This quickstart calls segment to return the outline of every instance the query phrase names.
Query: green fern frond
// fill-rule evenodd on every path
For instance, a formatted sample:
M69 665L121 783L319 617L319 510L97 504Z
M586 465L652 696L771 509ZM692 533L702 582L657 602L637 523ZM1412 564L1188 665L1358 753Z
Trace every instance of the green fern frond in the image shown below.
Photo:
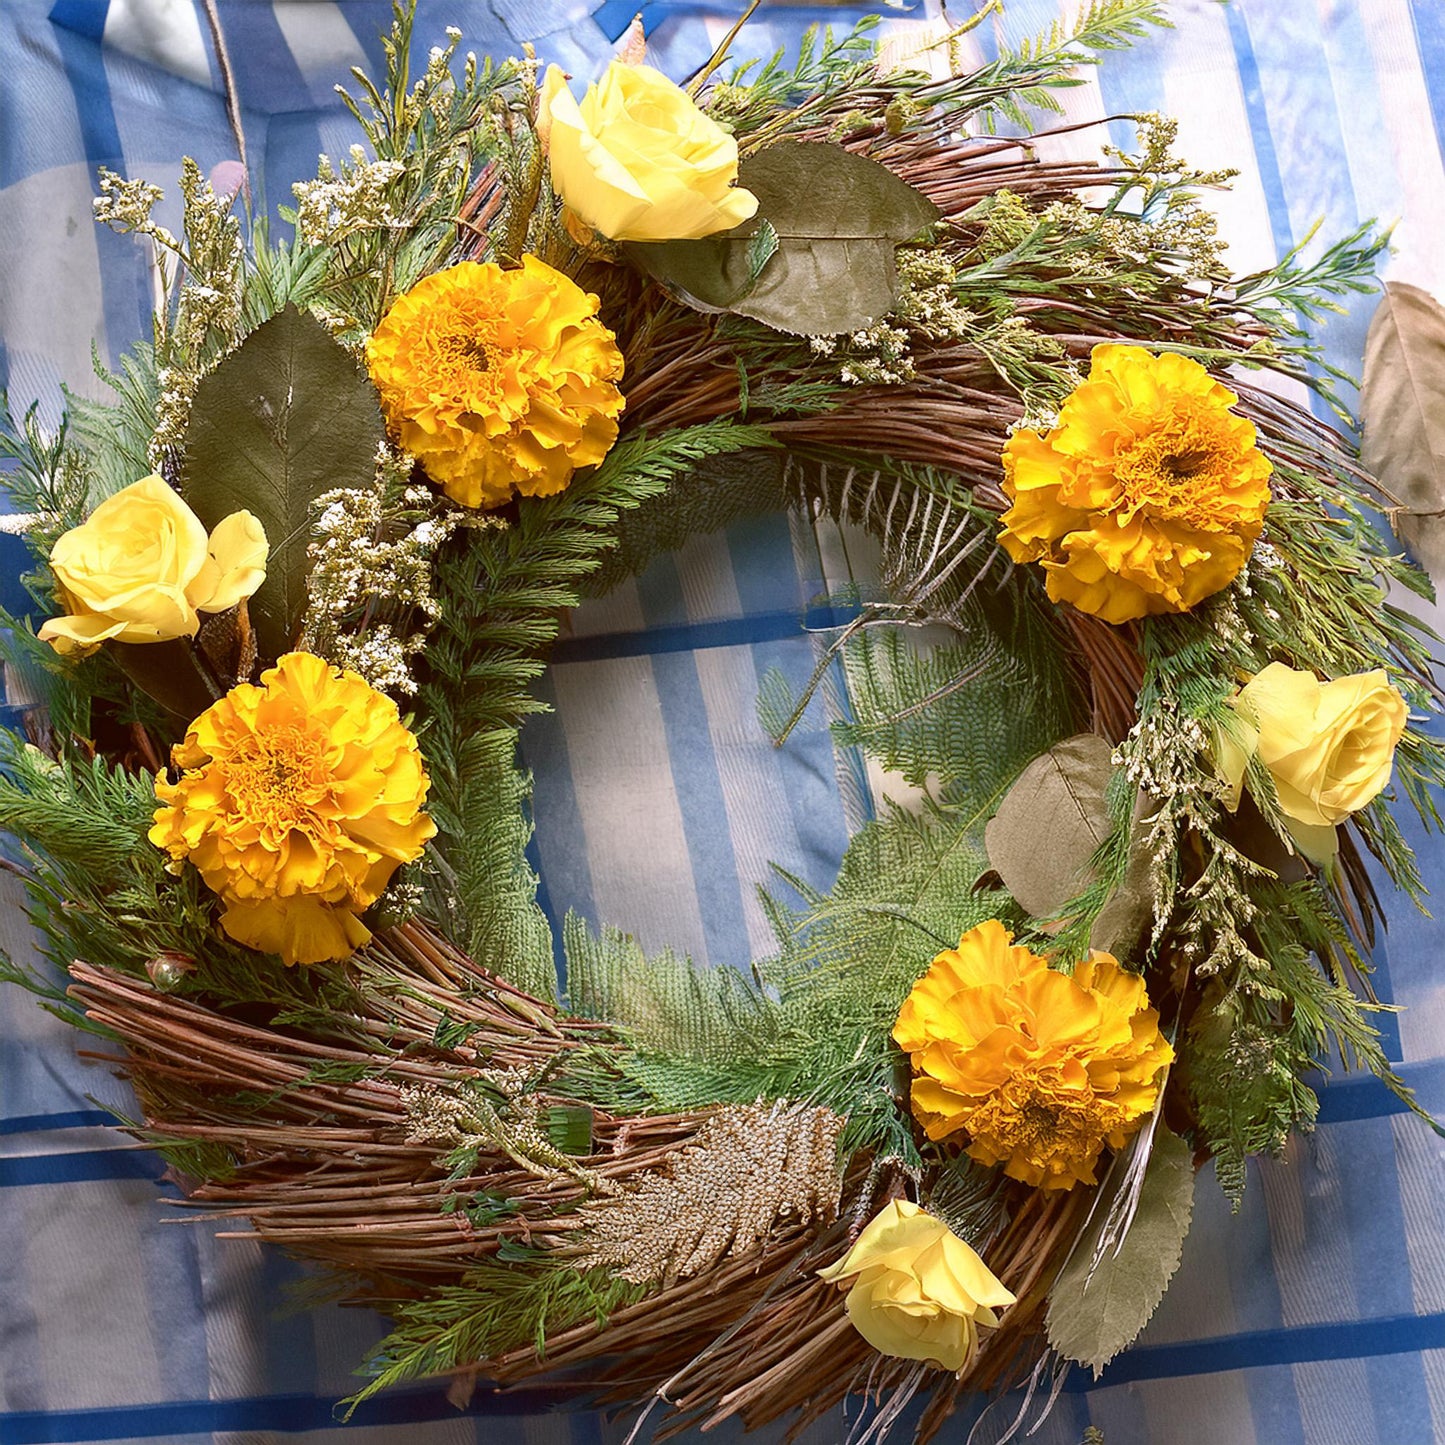
M576 1014L617 1024L639 1050L723 1067L755 1053L765 1057L778 1034L781 1021L776 1007L747 979L729 967L698 967L689 959L667 951L648 957L634 939L612 928L594 934L582 919L569 913L564 926L569 1006Z

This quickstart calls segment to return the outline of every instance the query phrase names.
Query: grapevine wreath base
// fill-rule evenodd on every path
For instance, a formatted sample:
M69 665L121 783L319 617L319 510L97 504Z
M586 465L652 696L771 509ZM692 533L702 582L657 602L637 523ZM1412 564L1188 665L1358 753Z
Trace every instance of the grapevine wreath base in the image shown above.
M586 1364L588 1389L627 1402L654 1390L673 1408L673 1430L739 1415L750 1429L796 1410L798 1429L862 1385L902 1404L932 1371L919 1362L881 1360L847 1321L840 1292L817 1277L858 1226L903 1185L896 1168L858 1156L810 1214L789 1219L778 1196L787 1181L783 1156L799 1157L821 1183L834 1173L840 1121L825 1110L795 1105L729 1106L677 1115L617 1118L593 1111L591 1151L557 1158L554 1172L540 1172L534 1141L484 1151L469 1179L450 1178L438 1141L419 1138L417 1096L446 1094L485 1071L539 1075L606 1026L572 1017L505 984L419 922L396 927L357 957L374 1011L347 1021L346 1037L292 1037L165 995L117 971L76 963L70 993L92 1019L127 1041L124 1065L145 1111L144 1138L192 1141L225 1151L240 1164L228 1179L181 1179L190 1204L248 1220L255 1235L301 1256L343 1269L358 1298L394 1299L399 1286L431 1294L509 1240L542 1241L566 1252L570 1205L665 1168L705 1131L730 1124L747 1158L728 1186L756 1196L758 1213L780 1219L759 1245L614 1311L604 1325L592 1320L548 1337L545 1360L529 1345L471 1365L466 1373L508 1385ZM967 1376L950 1378L931 1398L919 1428L931 1436L962 1394L1027 1377L1057 1243L1075 1229L1089 1202L1084 1193L1036 1194L993 1239L984 1258L1024 1302L991 1338ZM484 1191L516 1202L504 1221L478 1227L446 1203L466 1191ZM375 1050L357 1044L356 1034L385 1039L396 1056L381 1077L329 1083L325 1079L374 1068ZM240 1115L204 1102L260 1095L275 1100L262 1114ZM444 1050L434 1040L452 1026L474 1041ZM542 1094L541 1107L568 1103Z
M684 94L630 58L581 103L529 60L450 74L456 39L409 77L410 14L399 8L385 81L357 111L373 150L299 188L296 246L243 253L236 216L187 167L185 242L154 225L139 184L104 177L100 218L184 258L178 300L115 378L116 406L82 404L59 439L0 415L39 563L40 634L13 618L13 657L47 693L0 781L0 823L24 839L31 913L70 988L27 981L111 1044L143 1111L132 1132L166 1154L189 1204L327 1269L333 1296L392 1317L359 1398L405 1378L558 1379L611 1401L666 1403L666 1427L814 1420L856 1392L871 1399L858 1438L880 1438L920 1394L919 1439L932 1438L962 1396L1023 1386L1044 1409L1073 1361L1099 1368L1142 1330L1176 1266L1202 1161L1238 1196L1246 1160L1314 1119L1309 1069L1334 1050L1397 1088L1369 1019L1368 953L1379 911L1363 855L1414 894L1419 878L1382 795L1393 784L1427 818L1441 755L1405 718L1436 704L1423 639L1385 589L1425 584L1367 519L1387 498L1339 433L1272 389L1279 376L1328 389L1292 319L1365 282L1380 244L1363 234L1257 277L1229 278L1189 173L1151 120L1142 157L1046 161L1056 130L999 139L1095 48L1117 47L1158 16L1148 0L1100 0L1077 26L946 80L880 70L865 31ZM702 532L786 508L868 530L882 546L880 593L855 596L801 698L765 677L758 711L781 744L831 666L843 665L857 715L837 731L926 791L919 813L889 812L854 838L833 893L768 904L781 951L746 974L644 955L624 934L567 920L563 995L525 850L531 832L515 743L564 612ZM308 747L304 702L325 695L350 743L325 823L336 852L289 867L225 812L209 768L227 738L285 732L294 754L232 759L235 791L290 808ZM684 116L660 141L702 148L681 197L733 222L755 188L758 219L657 234L679 199L617 202L566 135L633 88ZM98 562L127 507L172 528L190 562L143 618L93 596ZM866 1253L885 1219L959 1267L938 1298L882 1297ZM482 318L436 353L497 405L469 411L412 368L434 332L475 304ZM517 403L497 310L519 334L562 338L521 388L531 411L509 432L495 418ZM1113 478L1124 397L1159 425L1146 481ZM292 400L327 436L319 472L271 421ZM254 480L228 481L231 453L245 450L284 503L274 517ZM1108 1276L1117 1307L1105 1332L1088 1290ZM950 628L945 646L910 649L902 631ZM354 568L384 553L407 585ZM1039 836L1059 865L1039 876Z

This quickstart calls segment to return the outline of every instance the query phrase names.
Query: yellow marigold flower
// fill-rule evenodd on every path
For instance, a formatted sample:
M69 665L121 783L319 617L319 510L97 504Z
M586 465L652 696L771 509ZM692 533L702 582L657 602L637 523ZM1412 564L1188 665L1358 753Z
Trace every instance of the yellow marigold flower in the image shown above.
M943 1223L907 1200L894 1200L869 1222L845 1257L819 1273L820 1278L849 1290L845 1307L853 1325L874 1348L890 1356L934 1362L949 1371L960 1372L976 1352L978 1326L997 1326L996 1308L1015 1304L1015 1296L992 1274L978 1254Z
M892 1035L912 1059L912 1110L932 1141L967 1133L969 1155L986 1165L1003 1164L1006 1175L1049 1190L1096 1182L1094 1168L1104 1145L1119 1149L1156 1105L1159 1070L1173 1058L1173 1050L1159 1031L1157 1012L1149 1007L1143 979L1123 970L1111 955L1097 951L1070 976L1050 968L1046 959L1012 943L1012 935L995 919L966 932L956 949L939 954L905 1000Z
M597 318L599 299L530 254L520 268L506 271L493 264L463 263L425 277L394 303L367 345L367 363L388 423L400 444L457 503L472 507L496 507L517 492L531 497L561 492L576 469L601 462L615 440L624 400L618 387L624 361L612 334Z
M396 705L353 672L339 670L311 654L295 652L262 675L261 685L239 685L195 720L171 757L180 782L155 781L159 807L148 838L171 855L175 867L188 858L226 906L221 925L231 937L250 947L280 955L287 965L342 959L371 937L358 915L376 901L398 864L415 859L436 828L421 808L429 788L416 740L400 721Z
M1042 561L1049 595L1114 624L1155 613L1185 612L1235 579L1262 529L1272 466L1255 445L1255 425L1229 410L1238 398L1195 361L1170 353L1156 357L1138 346L1111 344L1094 348L1089 376L1065 401L1055 427L1045 436L1030 430L1017 431L1003 448L1004 490L1014 505L1003 515L1001 543L1016 562Z

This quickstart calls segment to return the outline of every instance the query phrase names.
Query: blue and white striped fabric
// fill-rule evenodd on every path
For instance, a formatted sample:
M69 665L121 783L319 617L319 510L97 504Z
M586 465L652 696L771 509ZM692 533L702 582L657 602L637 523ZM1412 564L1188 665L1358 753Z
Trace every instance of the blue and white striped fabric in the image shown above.
M131 1106L109 1063L76 1058L77 1038L14 989L0 991L0 1444L136 1439L254 1445L300 1431L312 1442L595 1442L623 1440L627 1424L548 1411L545 1396L488 1398L460 1416L429 1386L375 1402L342 1432L330 1409L381 1323L363 1311L280 1315L293 1266L172 1207L155 1161L101 1126ZM810 602L863 567L853 540L778 518L698 541L576 617L545 684L556 711L529 726L524 749L537 778L537 855L553 915L572 909L715 962L739 963L768 944L754 892L774 860L826 886L849 833L872 809L880 780L830 744L824 699L783 751L772 750L753 720L758 680L770 666L805 677L817 643L802 629ZM1242 1214L1233 1218L1206 1176L1181 1275L1139 1346L1094 1382L1074 1377L1037 1442L1074 1445L1091 1422L1115 1445L1409 1445L1445 1437L1445 1218L1441 1142L1369 1079L1330 1082L1318 1131L1255 1172ZM1065 96L1070 120L1157 109L1180 118L1180 151L1199 167L1237 166L1240 180L1216 203L1236 271L1255 270L1305 238L1316 219L1331 239L1368 217L1397 222L1387 275L1445 295L1445 5L1436 0L1176 0L1175 27L1115 57ZM193 0L5 0L0 26L0 384L53 420L62 379L87 392L91 342L110 360L146 328L151 293L140 249L91 225L92 177L99 163L170 186L185 153L206 169L235 155L202 7ZM330 89L354 62L377 68L386 0L223 0L221 12L244 106L248 148L273 203L353 134ZM454 23L477 51L513 52L525 38L581 76L596 70L635 9L634 0L423 1L417 30L424 48ZM1397 903L1379 974L1382 992L1407 1010L1386 1023L1390 1052L1427 1107L1445 1116L1445 987L1441 928ZM642 7L659 62L680 75L706 57L737 6L653 0ZM1076 10L1075 0L1009 0L1006 12L967 37L978 57ZM856 11L764 7L743 46L765 50L819 16L847 23ZM1322 331L1333 363L1357 369L1370 302L1362 299ZM888 15L894 44L908 47L937 12L919 3ZM4 886L3 942L26 947L13 885ZM1445 874L1438 844L1414 835L1436 891ZM805 1434L810 1445L829 1445L847 1432L835 1418ZM1074 134L1068 144L1086 154L1097 135ZM969 1426L960 1419L944 1437L963 1445Z

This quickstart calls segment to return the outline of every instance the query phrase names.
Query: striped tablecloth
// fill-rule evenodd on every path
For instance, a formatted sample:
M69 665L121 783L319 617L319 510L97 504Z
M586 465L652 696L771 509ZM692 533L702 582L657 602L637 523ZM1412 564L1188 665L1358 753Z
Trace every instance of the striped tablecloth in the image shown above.
M768 944L755 894L773 860L826 887L848 834L875 806L878 778L829 740L825 699L781 753L763 739L753 713L759 677L771 666L806 676L817 640L804 630L810 603L867 562L849 540L777 517L697 541L576 618L545 684L556 711L528 727L524 750L537 776L537 856L553 916L571 908L713 961L741 962ZM103 1124L131 1106L107 1062L77 1058L77 1038L17 990L0 988L0 1443L134 1439L255 1445L294 1431L319 1445L336 1429L331 1402L355 1386L350 1370L382 1327L366 1312L282 1313L294 1267L174 1208L157 1164ZM1320 1128L1253 1173L1243 1212L1234 1218L1205 1176L1181 1275L1140 1345L1095 1381L1074 1377L1038 1441L1075 1445L1090 1422L1114 1445L1407 1445L1445 1437L1445 1214L1441 1142L1372 1082L1345 1078L1325 1088ZM1339 237L1369 216L1396 223L1387 275L1445 294L1445 2L1421 0L1177 0L1174 22L1064 96L1070 120L1162 109L1180 118L1180 151L1199 167L1235 166L1240 178L1216 203L1236 271L1258 269L1309 236ZM194 0L4 0L0 23L0 385L53 420L62 379L86 392L92 343L110 360L147 327L151 288L139 249L91 224L92 174L100 163L170 186L185 153L207 168L234 155L203 10ZM231 0L220 7L238 77L250 153L273 204L353 133L330 88L357 62L377 69L385 0ZM344 1433L352 1443L620 1441L627 1425L548 1411L544 1396L484 1399L463 1416L427 1386L372 1403ZM421 1L422 44L454 22L477 51L513 52L526 38L580 76L600 67L636 0ZM1390 1052L1427 1107L1445 1115L1445 937L1438 926L1397 903L1380 963L1381 991L1407 1010L1385 1022ZM728 6L655 1L642 8L658 61L679 76L702 60L729 22ZM1075 10L1072 0L1015 0L968 39L980 55ZM847 24L856 11L764 8L743 46L764 51L816 18ZM1371 302L1362 298L1319 331L1335 364L1357 369ZM1 882L0 932L14 951L29 946L13 888ZM905 46L933 13L887 10L886 28ZM1070 137L1081 153L1131 138L1129 122ZM1429 878L1445 878L1439 845L1415 835ZM831 1419L804 1436L815 1445L843 1440L847 1423ZM0 564L12 592L20 558L7 537ZM963 1445L969 1422L956 1420L945 1437Z

